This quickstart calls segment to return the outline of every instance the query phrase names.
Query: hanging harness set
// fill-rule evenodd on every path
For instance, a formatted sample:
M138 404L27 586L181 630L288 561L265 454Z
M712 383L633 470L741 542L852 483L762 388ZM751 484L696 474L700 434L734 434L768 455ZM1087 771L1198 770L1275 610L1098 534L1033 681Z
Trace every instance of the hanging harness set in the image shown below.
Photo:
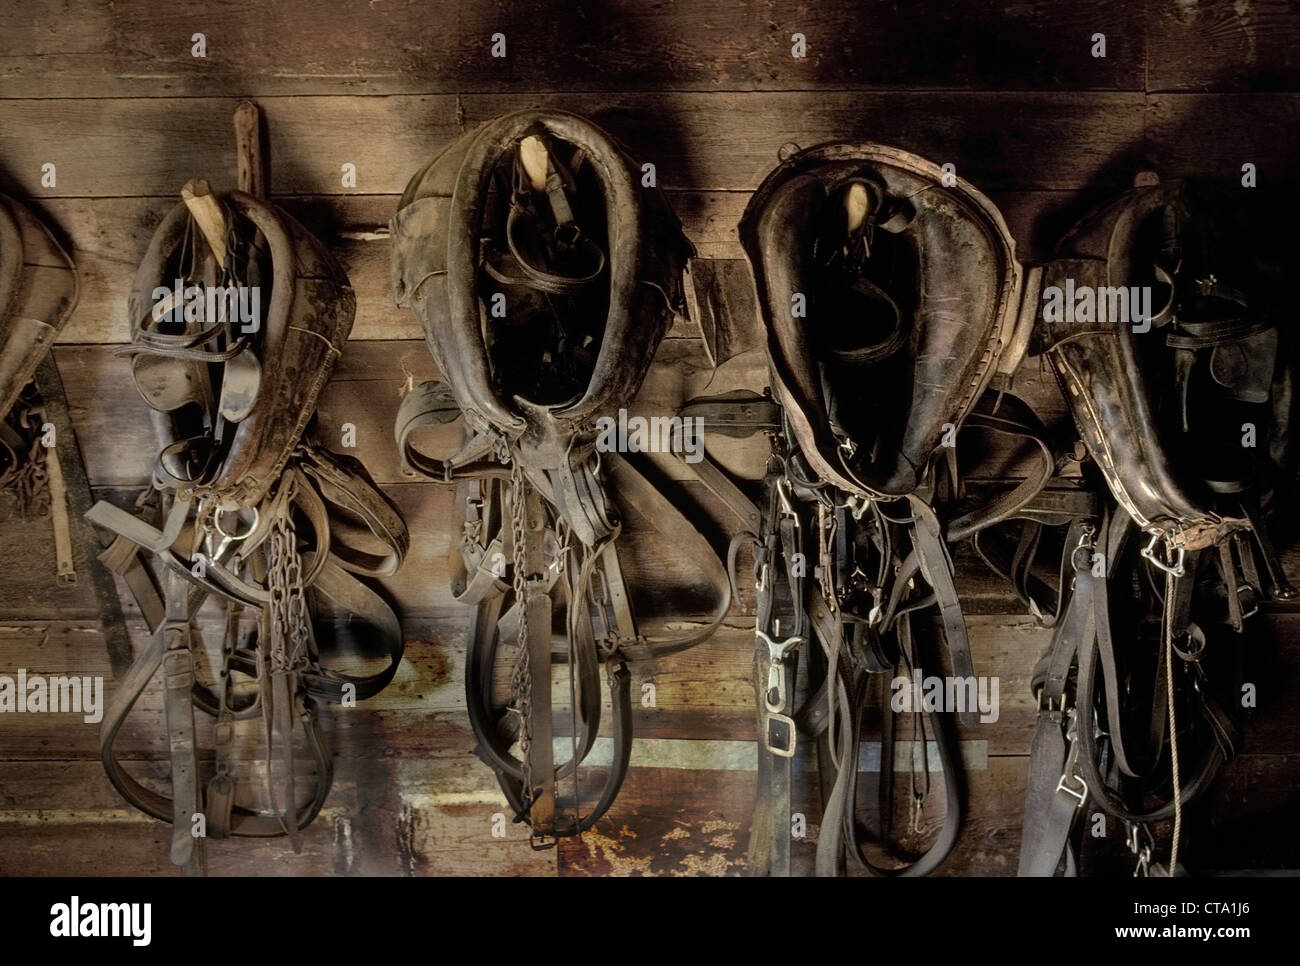
M100 559L124 580L153 633L113 695L101 725L101 756L111 782L133 806L173 825L170 858L189 875L205 871L205 838L286 836L299 851L302 829L320 813L332 781L333 767L315 709L318 700L349 704L379 692L394 676L404 651L400 627L388 602L359 579L396 573L409 544L405 523L356 460L325 451L307 435L316 404L351 329L355 300L343 271L320 243L288 214L245 190L216 195L196 180L158 227L137 273L129 305L133 341L118 352L129 359L135 387L150 408L161 449L153 468L153 485L137 502L141 516L100 501L87 516L118 536ZM138 698L160 669L165 683L165 717L172 762L170 799L142 785L118 761L114 742ZM388 667L360 678L323 665L321 639L334 636L330 616L344 617L367 652L380 645ZM261 804L236 786L242 752L237 724L255 720L264 758ZM248 104L237 116L244 189L261 185L256 114ZM224 608L224 632L219 654L209 654L193 622L209 598ZM200 779L195 708L213 719L214 767L206 782ZM300 795L294 733L300 732L314 770L310 794ZM143 558L160 563L162 592Z
M404 399L396 424L396 441L409 467L438 482L456 485L462 536L451 585L456 600L474 607L465 680L466 700L481 759L494 771L518 821L527 822L538 849L588 829L608 810L626 774L633 744L629 662L654 661L709 638L731 608L730 586L721 558L685 514L650 482L629 455L598 449L597 420L631 404L669 323L682 306L682 272L691 249L660 192L637 187L641 168L595 124L566 113L530 111L503 116L461 137L411 180L392 223L395 299L416 311L444 380L420 385ZM643 518L683 557L701 566L716 601L711 615L689 631L657 636L645 633L636 621L618 540L628 508ZM598 792L585 792L578 770L595 746L602 708L599 673L606 666L613 711L612 751ZM557 735L551 685L554 662L565 666L572 724L567 742ZM508 695L493 686L498 657L513 649ZM436 429L441 452L430 454L415 444Z
M757 786L748 857L751 875L794 873L801 774L815 761L816 874L924 875L938 870L959 839L966 805L962 747L983 711L953 555L961 545L1003 579L1053 640L1032 675L1036 711L1018 872L1043 876L1088 871L1082 815L1117 821L1140 873L1178 874L1183 811L1241 746L1233 705L1239 644L1262 600L1294 598L1264 523L1286 467L1290 368L1266 270L1237 248L1233 207L1197 183L1144 184L1085 218L1043 267L1022 266L1002 214L976 187L909 152L869 142L831 142L787 156L753 194L738 229L751 274L769 386L691 400L673 418L723 436L765 435L768 467L753 497L707 456L652 461L605 445L602 425L636 406L643 381L674 319L689 316L691 247L666 199L627 150L592 122L567 112L531 110L500 116L458 137L410 180L391 223L393 299L418 317L440 377L406 392L393 431L405 468L456 492L451 596L470 610L464 694L477 749L536 849L589 830L613 805L633 757L632 670L706 641L732 610L742 553L753 555ZM100 558L126 585L152 632L104 713L100 751L111 782L133 806L172 824L171 860L192 875L205 871L205 837L287 835L295 847L326 799L333 774L316 703L363 701L394 678L404 650L395 612L366 580L395 574L408 550L407 526L358 461L327 451L312 438L316 404L352 328L355 300L344 271L313 235L265 198L255 107L237 111L241 190L220 194L193 180L155 232L129 298L131 342L121 348L161 447L135 513L102 501L87 516L116 537ZM17 493L39 492L38 416L21 394L77 297L72 262L28 212L0 197L0 483ZM148 788L121 765L114 744L134 705L161 670L171 767L170 796ZM697 573L704 605L652 619L630 547L659 541ZM1049 429L1010 389L1025 357L1038 356L1058 378L1076 430ZM976 437L998 438L1023 456L1017 481L988 496L969 487ZM384 669L360 678L326 666L323 655L350 637L387 658ZM897 704L929 671L948 680L947 701ZM728 534L701 528L700 489L736 518ZM225 624L220 648L207 649L196 622L206 601ZM196 708L212 719L213 763L200 762ZM610 741L600 742L604 674L610 695Z
M919 875L935 870L958 838L964 792L953 724L972 725L977 685L947 548L965 540L1054 637L1032 678L1038 713L1025 806L1020 875L1078 874L1083 814L1096 813L1121 823L1139 874L1178 874L1182 811L1241 744L1230 706L1245 622L1265 599L1294 598L1263 524L1264 497L1285 477L1290 372L1279 356L1278 320L1268 314L1270 280L1230 241L1243 233L1204 187L1184 182L1138 188L1083 222L1047 266L1022 270L997 210L969 186L916 157L876 145L830 144L800 152L783 163L757 191L741 224L741 239L754 272L781 428L774 433L762 527L756 534L756 684L759 718L758 797L750 847L751 873L790 873L792 761L799 735L815 740L822 813L815 863L817 874L841 874L849 861L873 875ZM1028 454L1023 481L963 513L957 442L974 432L1012 436ZM954 682L947 707L902 707L912 718L910 828L891 844L898 726L888 690L943 664ZM1079 437L1062 441L1007 389L1024 355L1046 355L1069 403ZM857 798L864 712L880 713L878 800L874 809ZM928 780L930 739L943 777L945 816L937 835L916 836ZM1038 561L1046 533L1063 533L1055 588ZM1156 821L1172 818L1168 864L1153 862ZM947 643L946 661L926 644L937 635ZM886 686L873 702L873 678Z

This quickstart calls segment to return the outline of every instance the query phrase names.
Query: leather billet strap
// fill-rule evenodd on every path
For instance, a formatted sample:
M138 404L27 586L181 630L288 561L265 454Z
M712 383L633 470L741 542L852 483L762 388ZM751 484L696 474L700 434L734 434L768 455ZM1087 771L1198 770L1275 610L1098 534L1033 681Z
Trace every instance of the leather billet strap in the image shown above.
M749 849L749 875L787 877L791 872L791 816L792 766L798 743L798 728L795 721L795 693L800 652L808 637L808 618L805 611L806 579L798 562L803 550L801 521L787 493L781 488L789 486L783 476L769 475L765 484L767 498L762 530L757 533L741 533L733 540L728 553L729 579L735 580L737 550L747 541L755 543L756 604L754 666L758 729L757 793ZM787 600L778 614L777 587L784 581Z
M164 650L162 657L165 691L165 718L169 740L173 797L172 804L172 839L170 852L172 863L185 868L187 874L201 874L203 870L203 843L193 835L192 823L203 807L199 781L195 726L191 698L195 677L190 625L183 585L171 574L166 584L167 596L166 620L159 630Z
M962 679L974 679L974 669L967 631L954 579L953 565L942 537L940 525L932 507L917 497L908 497L913 516L910 534L921 574L933 590L942 622L953 675ZM978 723L979 715L978 709L969 708L957 713L963 726L972 727Z
M1066 853L1069 836L1085 803L1088 789L1076 774L1078 725L1076 711L1068 706L1072 697L1066 689L1081 641L1095 635L1093 597L1096 584L1091 574L1091 560L1082 553L1070 552L1073 593L1063 584L1061 593L1069 602L1056 626L1051 645L1034 672L1034 688L1039 705L1031 747L1029 780L1026 791L1018 876L1054 876ZM1067 768L1067 749L1076 750ZM1091 544L1079 543L1085 549Z

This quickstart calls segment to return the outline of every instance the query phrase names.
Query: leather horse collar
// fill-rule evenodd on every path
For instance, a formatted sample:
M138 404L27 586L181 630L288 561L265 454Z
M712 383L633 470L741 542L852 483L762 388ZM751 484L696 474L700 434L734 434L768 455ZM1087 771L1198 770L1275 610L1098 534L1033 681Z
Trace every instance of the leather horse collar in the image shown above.
M415 387L399 411L396 433L406 464L441 482L456 483L463 528L459 570L452 579L456 600L475 606L465 691L479 756L492 768L518 819L529 823L535 848L590 828L613 802L628 765L632 740L627 661L659 657L690 646L710 635L730 607L730 589L718 555L678 510L622 455L596 451L596 423L631 402L675 313L683 305L681 272L691 249L659 190L640 188L641 168L607 133L583 118L557 111L525 111L499 117L460 137L411 180L392 222L394 297L418 315L443 381ZM618 548L620 504L635 510L675 543L674 551L702 565L720 600L712 618L696 630L662 638L638 630ZM602 710L597 669L607 664L614 711L614 754L594 803L587 806L577 769L593 748ZM568 761L555 763L550 683L553 659L569 665L574 724ZM492 686L497 657L515 644L510 695L504 701ZM432 457L414 444L441 426L443 451ZM563 613L563 641L552 642L551 625Z
M1000 352L1012 342L1019 311L1023 274L1002 216L982 194L960 179L945 188L948 177L937 166L900 149L871 144L832 143L798 152L770 174L752 198L740 225L741 240L755 273L775 390L803 455L814 474L846 492L885 497L907 496L921 486L925 467L947 431L962 422L994 375Z
M86 516L118 535L101 559L126 581L154 632L113 696L101 727L101 753L109 778L132 805L173 825L171 859L191 875L205 871L203 837L288 835L295 848L329 792L333 769L316 711L316 700L351 703L379 692L395 674L404 647L392 608L357 577L391 575L400 565L409 544L405 523L356 460L327 452L305 436L309 421L351 328L355 302L345 275L326 249L287 213L240 190L215 196L195 181L156 231L136 277L129 304L132 341L119 352L130 358L135 385L152 410L161 449L152 474L158 501L143 493L138 517L101 501ZM165 675L167 724L172 754L172 798L142 787L118 762L113 743L130 710L160 667ZM333 615L345 615L383 643L390 665L369 677L351 677L323 666L320 653ZM268 800L252 806L237 785L237 722L259 720L268 758L279 757L283 771ZM226 620L215 685L200 680L202 640L192 621L209 596L225 604ZM193 708L216 719L215 771L206 782L200 781ZM294 753L295 722L315 763L314 787L305 803L299 800ZM344 539L359 521L384 550L377 555ZM162 564L161 596L140 551Z
M755 193L740 224L740 239L753 268L774 393L781 408L784 430L772 434L773 454L761 530L754 535L758 609L755 650L760 738L758 806L749 851L754 874L789 874L791 763L800 734L818 742L825 804L816 860L817 874L841 874L849 860L875 875L922 875L936 868L956 840L963 795L951 713L916 715L923 747L928 726L942 763L947 812L942 831L911 865L875 866L856 818L858 756L870 694L900 668L912 678L940 665L913 616L937 606L955 679L976 685L946 542L968 537L1022 507L1044 483L1041 475L1011 496L947 528L935 508L941 488L934 461L968 420L1008 422L1025 407L1016 400L986 404L981 396L997 377L1013 370L1033 319L1021 310L1026 278L998 210L972 186L907 151L869 143L832 143L800 151L772 171ZM893 723L886 689L881 779L882 840L889 841L893 798ZM914 806L928 789L928 766L912 776ZM797 673L802 662L809 677L807 700L797 705ZM958 709L963 722L973 723L978 710L970 704Z
M23 485L22 476L41 471L32 432L33 428L19 411L20 398L33 379L39 365L76 305L78 294L78 278L72 262L49 231L33 214L13 199L0 195L0 486Z

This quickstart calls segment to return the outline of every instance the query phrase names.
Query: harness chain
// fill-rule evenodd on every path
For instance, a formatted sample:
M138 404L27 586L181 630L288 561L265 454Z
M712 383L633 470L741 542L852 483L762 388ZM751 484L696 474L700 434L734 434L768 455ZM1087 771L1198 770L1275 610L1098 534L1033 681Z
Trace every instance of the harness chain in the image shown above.
M25 430L24 441L28 443L27 454L14 453L19 465L15 468L11 467L12 474L4 482L4 488L10 491L22 520L42 519L50 513L49 476L46 468L47 448L42 444L40 428L44 418L42 409L37 405L27 405L22 410L18 420L20 426Z
M273 686L272 693L277 699L269 710L281 724L281 736L285 744L284 752L287 792L283 813L288 822L286 830L295 844L298 835L295 795L291 709L283 704L293 701L296 690L296 672L307 664L309 654L310 624L303 585L301 556L298 552L296 530L287 500L284 512L276 516L269 538L267 583L270 596L270 672ZM268 740L268 779L271 766L272 749ZM274 725L268 722L268 732Z
M532 701L533 685L530 660L526 598L525 555L526 524L524 507L526 482L518 458L511 461L511 487L510 514L512 545L512 581L516 607L519 613L517 653L511 677L512 711L520 718L519 739L524 779L523 800L526 809L532 805L535 788L532 777L529 751L532 737Z

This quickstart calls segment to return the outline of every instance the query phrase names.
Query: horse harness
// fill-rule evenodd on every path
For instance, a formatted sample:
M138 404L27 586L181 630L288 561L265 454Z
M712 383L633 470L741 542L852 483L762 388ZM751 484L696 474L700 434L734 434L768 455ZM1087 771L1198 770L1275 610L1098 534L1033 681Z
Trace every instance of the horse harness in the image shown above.
M302 830L320 812L332 782L332 764L316 707L319 700L351 705L380 691L394 676L404 651L400 629L389 604L357 578L392 575L402 563L409 541L405 523L355 459L326 451L309 438L309 421L351 328L355 301L344 273L316 239L282 210L241 190L215 196L200 182L189 183L185 199L160 224L136 276L129 305L133 341L118 352L130 360L135 387L149 406L161 447L153 468L153 486L137 502L139 516L100 501L87 517L117 535L100 559L124 580L152 629L151 638L114 694L101 725L101 756L111 782L133 806L173 825L171 860L189 874L203 873L205 837L286 835L299 851ZM114 743L132 708L161 669L172 767L170 798L146 788L121 766ZM388 667L367 677L344 674L321 663L330 614L342 616L383 645ZM263 805L249 804L239 792L239 722L257 722L266 757ZM215 683L203 671L209 660L196 621L206 599L222 605L224 630ZM194 708L215 719L214 769L205 783L200 775ZM314 766L313 787L303 801L294 747L295 728L300 731ZM161 593L147 560L161 565Z
M1295 598L1264 528L1261 503L1271 462L1235 445L1244 426L1257 424L1266 442L1282 396L1274 385L1278 336L1240 234L1231 231L1231 207L1196 182L1173 182L1135 188L1082 221L1044 270L1044 286L1136 293L1146 285L1154 304L1129 318L1105 318L1102 312L1043 315L1039 340L1061 384L1091 463L1114 502L1072 522L1062 566L1062 614L1032 680L1038 708L1018 872L1038 876L1079 873L1083 814L1120 824L1138 875L1179 875L1183 808L1206 790L1222 765L1240 749L1240 733L1232 713L1234 669L1247 622L1263 599ZM1155 861L1155 824L1172 818L1168 862Z
M606 133L582 118L560 112L525 111L495 119L459 139L411 180L392 225L394 295L419 315L443 381L418 385L403 401L394 432L407 466L439 482L456 485L462 533L451 586L456 601L475 607L464 685L478 755L494 772L517 820L527 822L535 849L591 828L612 804L626 773L632 752L631 663L653 661L709 638L731 607L726 569L711 544L630 458L599 444L598 422L631 403L673 314L681 309L681 269L691 250L660 192L636 187L641 168ZM619 538L629 508L670 541L672 553L699 565L716 600L711 614L691 630L665 635L646 634L636 621ZM606 666L613 710L612 753L599 791L584 791L578 769L594 749L602 711L598 669ZM566 664L573 722L565 760L559 763L551 688L552 662ZM508 701L499 700L493 679L499 659L513 643ZM437 432L439 456L420 450ZM744 497L717 474L717 482L744 505Z
M78 297L78 277L71 260L47 228L29 210L11 198L0 196L0 496L22 519L51 519L57 582L67 585L77 583L67 494L59 459L52 457L45 410L33 381L37 370L73 311Z
M758 797L750 847L751 874L790 874L792 764L801 734L816 742L823 811L815 864L818 875L843 874L847 860L874 875L923 875L935 869L951 849L961 825L964 793L952 719L971 724L979 713L972 700L954 715L917 707L912 730L923 761L912 766L910 842L920 830L920 807L929 789L928 744L934 741L945 787L946 813L940 833L910 861L877 866L866 846L871 836L858 817L859 756L866 712L879 681L883 687L879 840L891 839L896 726L889 707L890 675L901 669L914 679L942 663L930 646L934 611L954 678L976 683L947 545L1024 512L1055 477L1056 461L1036 417L1005 389L1028 339L1029 303L1037 276L1023 271L997 209L966 182L942 190L939 168L909 153L878 145L835 143L800 151L771 173L756 192L741 223L741 240L753 268L779 418L769 434L772 448L760 529L738 539L754 541L757 600L755 664L759 725ZM976 512L940 522L948 491L957 485L954 444L963 426L1033 440L1042 465L1024 483ZM809 678L798 690L801 654Z

